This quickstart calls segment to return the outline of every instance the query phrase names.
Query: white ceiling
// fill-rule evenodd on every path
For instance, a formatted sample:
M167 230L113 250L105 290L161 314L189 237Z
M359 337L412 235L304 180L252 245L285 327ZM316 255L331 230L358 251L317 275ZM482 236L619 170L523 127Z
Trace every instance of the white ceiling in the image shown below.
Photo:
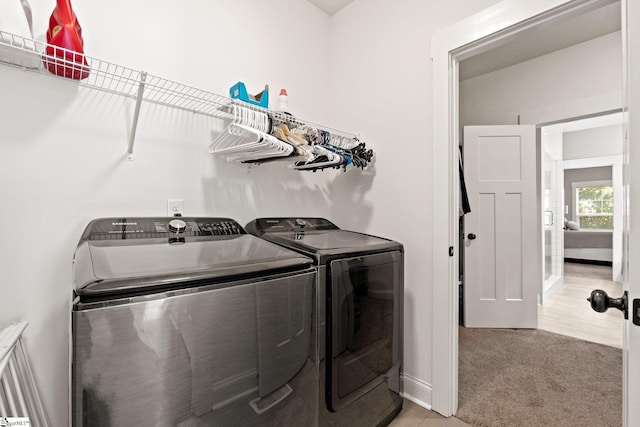
M460 80L464 80L504 68L513 65L617 31L621 30L621 10L620 1L611 0L610 4L580 15L565 20L561 22L554 22L547 25L540 25L517 36L504 41L502 45L478 55L469 58L461 62L459 72ZM331 16L354 0L307 0Z
M620 2L616 1L598 9L593 10L582 15L573 17L561 22L538 26L507 41L502 45L483 53L461 61L459 70L460 80L464 80L494 71L568 47L620 30L621 26L621 15Z
M331 16L340 10L353 1L354 0L307 0L322 10L326 13Z

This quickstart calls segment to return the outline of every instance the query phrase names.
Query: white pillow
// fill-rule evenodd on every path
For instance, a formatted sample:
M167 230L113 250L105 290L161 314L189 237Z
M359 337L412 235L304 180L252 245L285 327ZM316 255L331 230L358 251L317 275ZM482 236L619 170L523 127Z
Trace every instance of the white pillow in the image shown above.
M566 226L569 230L580 230L579 224L573 221L567 221Z

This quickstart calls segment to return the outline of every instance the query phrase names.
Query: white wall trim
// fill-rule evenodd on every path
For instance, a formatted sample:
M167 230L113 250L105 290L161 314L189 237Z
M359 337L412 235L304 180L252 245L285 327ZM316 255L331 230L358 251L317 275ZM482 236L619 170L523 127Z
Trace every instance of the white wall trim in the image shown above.
M401 377L403 386L403 390L402 397L409 400L426 409L431 410L432 408L432 386L429 384L419 379L403 373Z
M562 164L563 169L576 169L598 167L607 166L611 166L618 162L622 162L622 154L619 155L595 157L578 159L566 160L563 161Z
M543 293L542 302L543 306L554 294L561 286L563 283L561 275L553 275L545 282L544 286L545 288Z

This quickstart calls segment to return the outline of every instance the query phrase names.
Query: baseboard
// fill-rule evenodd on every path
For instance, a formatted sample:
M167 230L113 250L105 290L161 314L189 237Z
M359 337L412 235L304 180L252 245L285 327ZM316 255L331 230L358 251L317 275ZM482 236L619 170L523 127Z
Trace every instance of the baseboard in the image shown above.
M563 261L573 263L588 264L599 265L608 266L612 266L612 261L593 259L571 258L565 257Z
M563 254L565 260L569 259L574 260L580 260L602 262L612 262L612 249L600 248L565 248Z
M563 284L562 277L563 276L552 276L549 280L549 281L553 280L553 282L547 289L546 286L546 282L542 300L542 304L544 305L562 285Z
M431 410L432 396L432 386L429 384L419 379L403 373L401 377L403 388L402 397L409 400L426 409Z

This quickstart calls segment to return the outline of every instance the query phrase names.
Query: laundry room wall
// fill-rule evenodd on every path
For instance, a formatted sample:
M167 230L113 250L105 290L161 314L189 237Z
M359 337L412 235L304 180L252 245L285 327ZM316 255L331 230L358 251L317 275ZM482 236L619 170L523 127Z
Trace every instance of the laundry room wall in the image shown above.
M331 99L340 101L331 103L336 126L350 126L359 131L375 144L377 156L374 184L362 200L373 207L368 223L362 223L357 209L348 224L366 226L365 230L374 234L391 236L405 245L404 392L407 397L430 407L432 374L432 211L441 201L432 199L432 172L432 69L430 57L431 38L434 33L497 2L492 0L458 0L451 2L432 0L355 0L331 19L331 58L330 77Z
M340 225L368 191L358 170L305 173L294 171L281 164L250 168L213 157L208 151L212 131L221 130L221 121L165 107L143 104L135 141L133 162L125 159L134 105L133 100L84 88L77 84L0 65L0 140L3 150L0 162L3 234L0 289L0 327L19 321L30 321L24 339L51 426L68 426L68 361L70 308L72 293L72 256L85 225L93 218L111 216L165 216L167 198L184 198L185 215L229 216L244 224L254 217L274 215L330 216ZM275 99L280 88L287 88L291 113L331 127L328 93L329 17L306 0L246 0L122 1L99 2L72 0L82 27L87 55L224 95L236 81L244 81L251 93L258 93L268 83ZM36 38L43 38L54 1L31 0ZM357 226L365 228L369 221L363 213ZM346 119L345 130L353 129Z
M622 108L622 60L621 35L619 31L508 67L460 82L460 125L490 125L517 124L519 115L521 124L540 124L618 109Z
M342 227L396 239L405 244L405 394L429 407L431 400L432 255L431 214L438 201L432 199L432 122L432 75L429 46L434 33L499 1L495 0L459 0L452 2L413 0L356 0L331 18L307 2L298 0L219 0L212 2L197 0L147 2L116 0L107 3L73 0L82 28L88 55L224 95L230 86L241 79L253 94L268 82L273 97L281 87L288 88L290 111L303 118L356 133L376 151L375 163L364 171L300 173L279 165L245 166L227 163L206 153L212 130L219 131L222 124L217 120L144 103L136 135L133 161L124 160L133 111L134 101L80 87L73 83L0 65L1 118L0 139L5 153L0 157L3 233L0 326L27 319L26 345L52 426L68 424L68 354L72 256L81 231L92 218L108 216L165 215L167 198L184 198L186 215L230 216L244 223L257 216L282 215L328 216ZM43 38L53 1L32 0L36 38Z

